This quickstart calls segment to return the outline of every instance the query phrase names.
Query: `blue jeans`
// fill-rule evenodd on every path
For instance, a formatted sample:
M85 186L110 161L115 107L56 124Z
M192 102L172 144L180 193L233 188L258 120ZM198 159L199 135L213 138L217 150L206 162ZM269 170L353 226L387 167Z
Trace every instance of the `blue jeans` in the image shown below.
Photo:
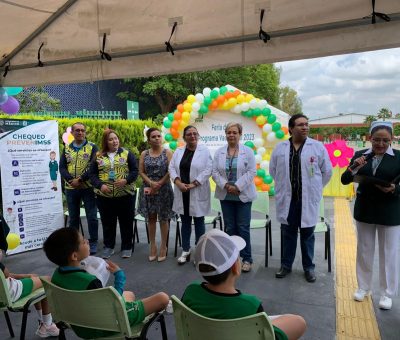
M188 252L190 249L190 242L192 227L192 219L193 217L195 228L195 240L196 244L201 236L205 233L205 228L204 217L194 217L186 215L180 215L182 223L181 234L182 232L182 245L183 251Z
M87 188L85 189L66 189L65 194L67 202L69 215L69 226L79 230L79 226L80 212L81 201L83 201L88 225L88 229L90 237L90 242L97 242L98 238L98 226L97 211L95 195L92 188Z
M253 262L251 254L250 229L251 214L251 210L252 202L244 203L240 201L220 200L226 231L230 235L237 235L241 237L245 240L246 244L245 248L240 251L240 255L244 261L251 263Z

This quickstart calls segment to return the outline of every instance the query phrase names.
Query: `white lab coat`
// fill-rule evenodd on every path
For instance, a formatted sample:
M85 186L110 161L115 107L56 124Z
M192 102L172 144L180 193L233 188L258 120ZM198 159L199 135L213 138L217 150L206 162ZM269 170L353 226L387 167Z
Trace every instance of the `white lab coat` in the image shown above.
M253 150L246 146L239 144L239 149L237 163L237 180L235 184L240 192L239 199L244 203L250 202L256 199L257 195L253 177L256 175L256 164ZM227 146L223 146L216 151L214 156L212 177L216 184L216 188L215 197L220 200L224 200L228 191L224 187L228 181L226 173L226 168Z
M210 202L211 195L209 179L211 175L212 167L212 159L208 148L204 145L197 145L191 164L190 173L190 182L197 180L201 185L190 190L189 216L200 217L205 216L210 213L211 209L211 200ZM171 180L174 182L177 177L180 178L180 163L186 147L179 147L174 153L169 165L169 172ZM174 185L174 194L173 211L179 214L184 214L182 193L176 185Z
M328 153L322 143L311 138L307 138L301 152L301 169L302 191L302 201L301 224L302 228L315 226L318 220L319 203L321 202L323 188L329 181L332 174L332 168ZM291 200L292 192L289 170L290 142L288 140L278 144L273 151L270 161L270 173L275 181L275 189L276 213L278 222L282 224L287 224L287 219Z

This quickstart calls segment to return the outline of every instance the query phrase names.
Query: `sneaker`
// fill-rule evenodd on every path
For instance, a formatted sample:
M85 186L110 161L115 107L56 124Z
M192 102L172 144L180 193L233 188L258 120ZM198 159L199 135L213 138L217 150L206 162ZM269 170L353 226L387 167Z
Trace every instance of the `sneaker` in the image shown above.
M121 258L130 258L132 254L132 249L125 249L127 250L122 250L121 253Z
M90 251L90 255L95 255L97 252L97 242L89 242Z
M252 267L252 264L246 261L244 261L242 265L242 269L241 267L242 272L250 272Z
M382 296L381 297L379 303L379 308L385 310L390 310L392 306L392 299L384 295Z
M53 337L59 336L59 332L60 332L57 326L53 323L49 326L47 326L42 322L39 326L35 334L40 337L42 338Z
M360 302L364 300L364 298L370 294L370 292L363 289L357 289L357 290L353 295L354 300Z
M114 249L109 248L105 247L103 251L102 256L103 259L107 259L111 257L114 253Z

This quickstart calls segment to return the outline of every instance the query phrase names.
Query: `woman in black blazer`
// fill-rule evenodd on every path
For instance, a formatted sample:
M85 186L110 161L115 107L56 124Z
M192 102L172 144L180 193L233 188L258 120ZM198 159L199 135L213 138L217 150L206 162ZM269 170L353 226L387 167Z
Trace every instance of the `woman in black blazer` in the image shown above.
M392 303L391 296L397 294L399 275L398 249L400 230L400 189L399 185L400 167L400 151L392 149L391 145L393 134L393 128L391 122L377 121L371 124L370 134L372 147L368 149L357 151L351 161L349 168L343 173L341 180L344 185L353 182L355 174L383 180L389 184L380 185L367 181L361 182L358 187L354 210L354 217L356 221L357 233L357 254L356 265L358 288L353 297L357 301L362 301L366 295L370 295L372 280L372 275L376 233L378 233L379 251L380 300L378 306L382 309L391 309Z

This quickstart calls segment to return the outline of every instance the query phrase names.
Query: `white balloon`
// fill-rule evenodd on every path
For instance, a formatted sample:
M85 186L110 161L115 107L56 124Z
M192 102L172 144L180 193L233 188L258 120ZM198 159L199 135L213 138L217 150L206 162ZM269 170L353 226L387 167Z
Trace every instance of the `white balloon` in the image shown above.
M262 156L261 156L257 154L255 156L255 160L258 165L262 160Z
M268 170L269 168L269 161L265 160L264 160L260 163L260 167L265 170Z
M190 117L189 122L190 124L194 124L196 119L197 119L199 115L198 112L191 111L193 112L190 113ZM193 109L193 106L192 107Z
M239 104L235 105L231 111L237 114L240 114L241 112L241 106L242 105Z
M263 127L263 131L268 134L272 131L272 126L269 124L265 124Z
M254 143L254 145L258 148L262 147L264 144L264 140L261 138L256 138L253 143Z
M210 96L211 90L209 87L207 87L203 89L203 94L205 97Z
M262 156L266 153L266 149L263 147L259 147L257 150L257 154Z
M196 99L200 104L204 102L204 95L200 93L197 93L195 96ZM193 103L192 106L193 108Z
M216 87L212 89L218 91L219 94L220 90L219 87Z
M250 104L250 108L254 109L257 108L258 104L257 100L256 99L252 99L249 104Z
M275 132L270 132L267 137L267 139L269 142L273 142L276 141L276 137Z
M248 103L242 103L241 105L241 109L244 113L244 111L248 111L250 107Z
M199 111L200 107L200 103L199 102L196 102L192 103L192 110L195 112ZM204 97L203 100L204 102Z
M165 149L170 149L169 143L164 143L163 146Z
M264 99L260 100L258 103L258 107L261 109L265 108L267 105L267 101Z

